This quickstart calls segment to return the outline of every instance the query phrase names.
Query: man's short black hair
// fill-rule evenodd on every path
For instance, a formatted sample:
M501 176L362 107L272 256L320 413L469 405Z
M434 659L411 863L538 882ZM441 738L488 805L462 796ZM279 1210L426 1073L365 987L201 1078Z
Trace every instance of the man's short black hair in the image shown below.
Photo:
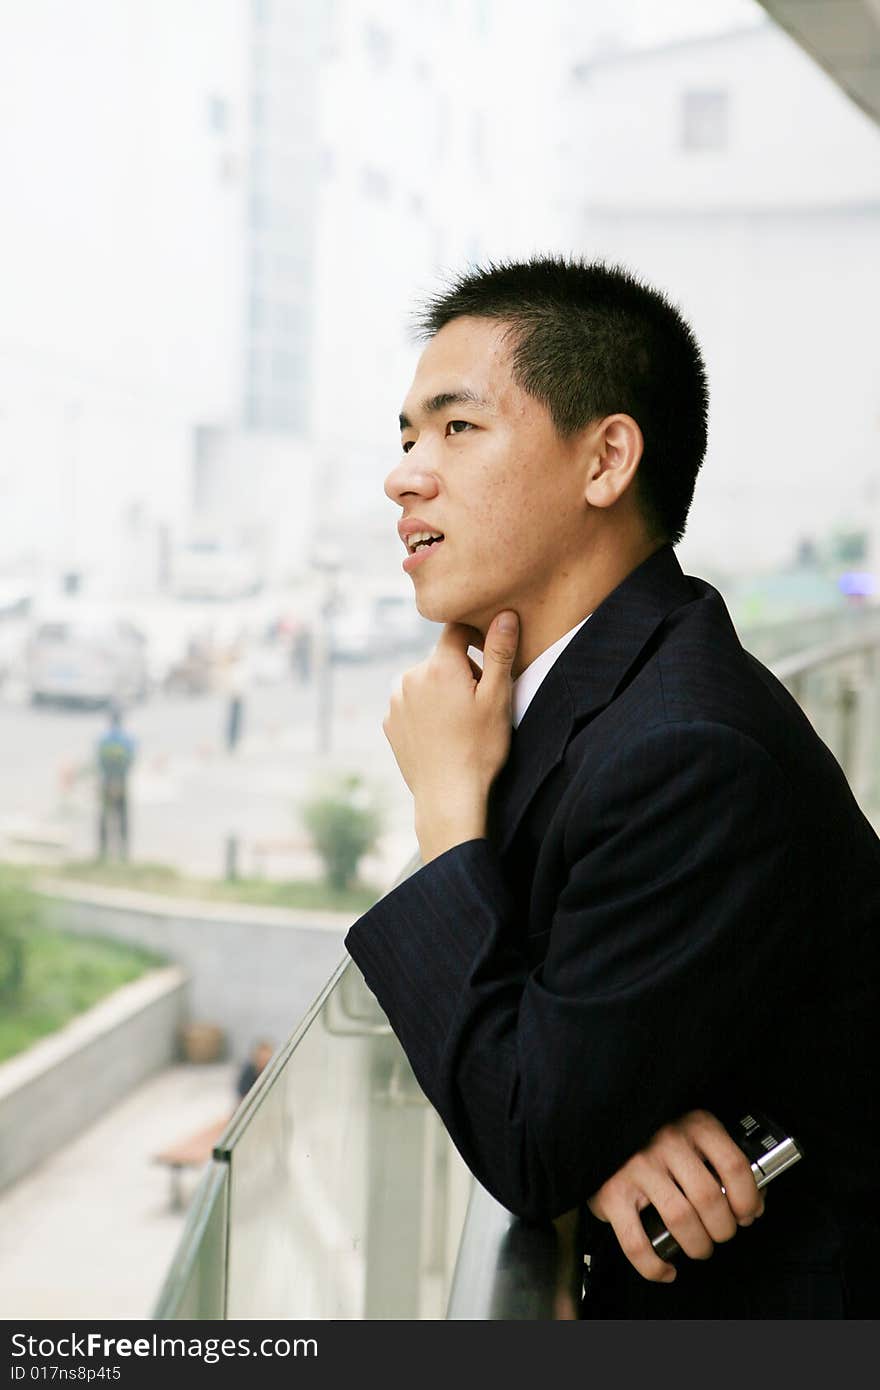
M644 436L644 451L636 477L637 497L648 528L653 537L674 543L681 539L707 442L708 388L701 352L690 327L663 293L645 284L622 266L542 255L523 262L490 263L463 273L443 292L431 298L417 316L416 326L422 337L431 337L456 317L475 316L508 323L513 334L513 374L521 388L546 405L559 435L568 438L591 422L618 412L634 417Z

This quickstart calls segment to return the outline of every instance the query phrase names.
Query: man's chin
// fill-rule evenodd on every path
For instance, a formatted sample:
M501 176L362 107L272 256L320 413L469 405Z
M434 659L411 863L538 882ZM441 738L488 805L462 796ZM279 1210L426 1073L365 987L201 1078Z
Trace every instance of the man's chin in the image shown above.
M479 628L480 632L484 630L479 616L472 608L443 599L438 596L431 597L416 594L416 607L421 616L430 621L440 624L457 623Z

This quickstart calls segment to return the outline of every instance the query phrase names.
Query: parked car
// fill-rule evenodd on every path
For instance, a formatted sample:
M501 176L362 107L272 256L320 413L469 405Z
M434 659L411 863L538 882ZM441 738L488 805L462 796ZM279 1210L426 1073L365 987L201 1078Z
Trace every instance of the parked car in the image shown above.
M438 629L419 615L411 595L385 592L367 592L342 600L330 619L330 651L332 659L342 661L377 659L412 650L427 648L438 635Z
M51 615L45 614L38 620L26 646L26 677L32 702L53 701L93 705L126 704L145 697L149 688L147 644L143 633L127 619L117 616L65 612Z

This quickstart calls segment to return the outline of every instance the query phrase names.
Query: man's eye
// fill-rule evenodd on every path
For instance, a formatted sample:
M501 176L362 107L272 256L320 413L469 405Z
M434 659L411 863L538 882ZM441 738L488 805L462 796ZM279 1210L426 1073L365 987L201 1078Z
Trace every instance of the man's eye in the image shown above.
M474 428L471 423L461 420L450 420L447 426L447 433L450 431L455 434Z
M413 446L415 441L410 440L402 443L402 450L404 454L408 453Z

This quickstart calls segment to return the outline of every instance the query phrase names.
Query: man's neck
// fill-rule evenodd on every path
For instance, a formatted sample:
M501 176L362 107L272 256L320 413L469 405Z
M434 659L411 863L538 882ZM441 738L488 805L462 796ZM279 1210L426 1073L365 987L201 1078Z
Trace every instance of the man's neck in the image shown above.
M597 546L584 570L568 576L553 596L531 610L527 604L520 613L520 638L512 673L514 680L550 646L596 609L617 586L664 543L646 538L643 543L626 549Z

